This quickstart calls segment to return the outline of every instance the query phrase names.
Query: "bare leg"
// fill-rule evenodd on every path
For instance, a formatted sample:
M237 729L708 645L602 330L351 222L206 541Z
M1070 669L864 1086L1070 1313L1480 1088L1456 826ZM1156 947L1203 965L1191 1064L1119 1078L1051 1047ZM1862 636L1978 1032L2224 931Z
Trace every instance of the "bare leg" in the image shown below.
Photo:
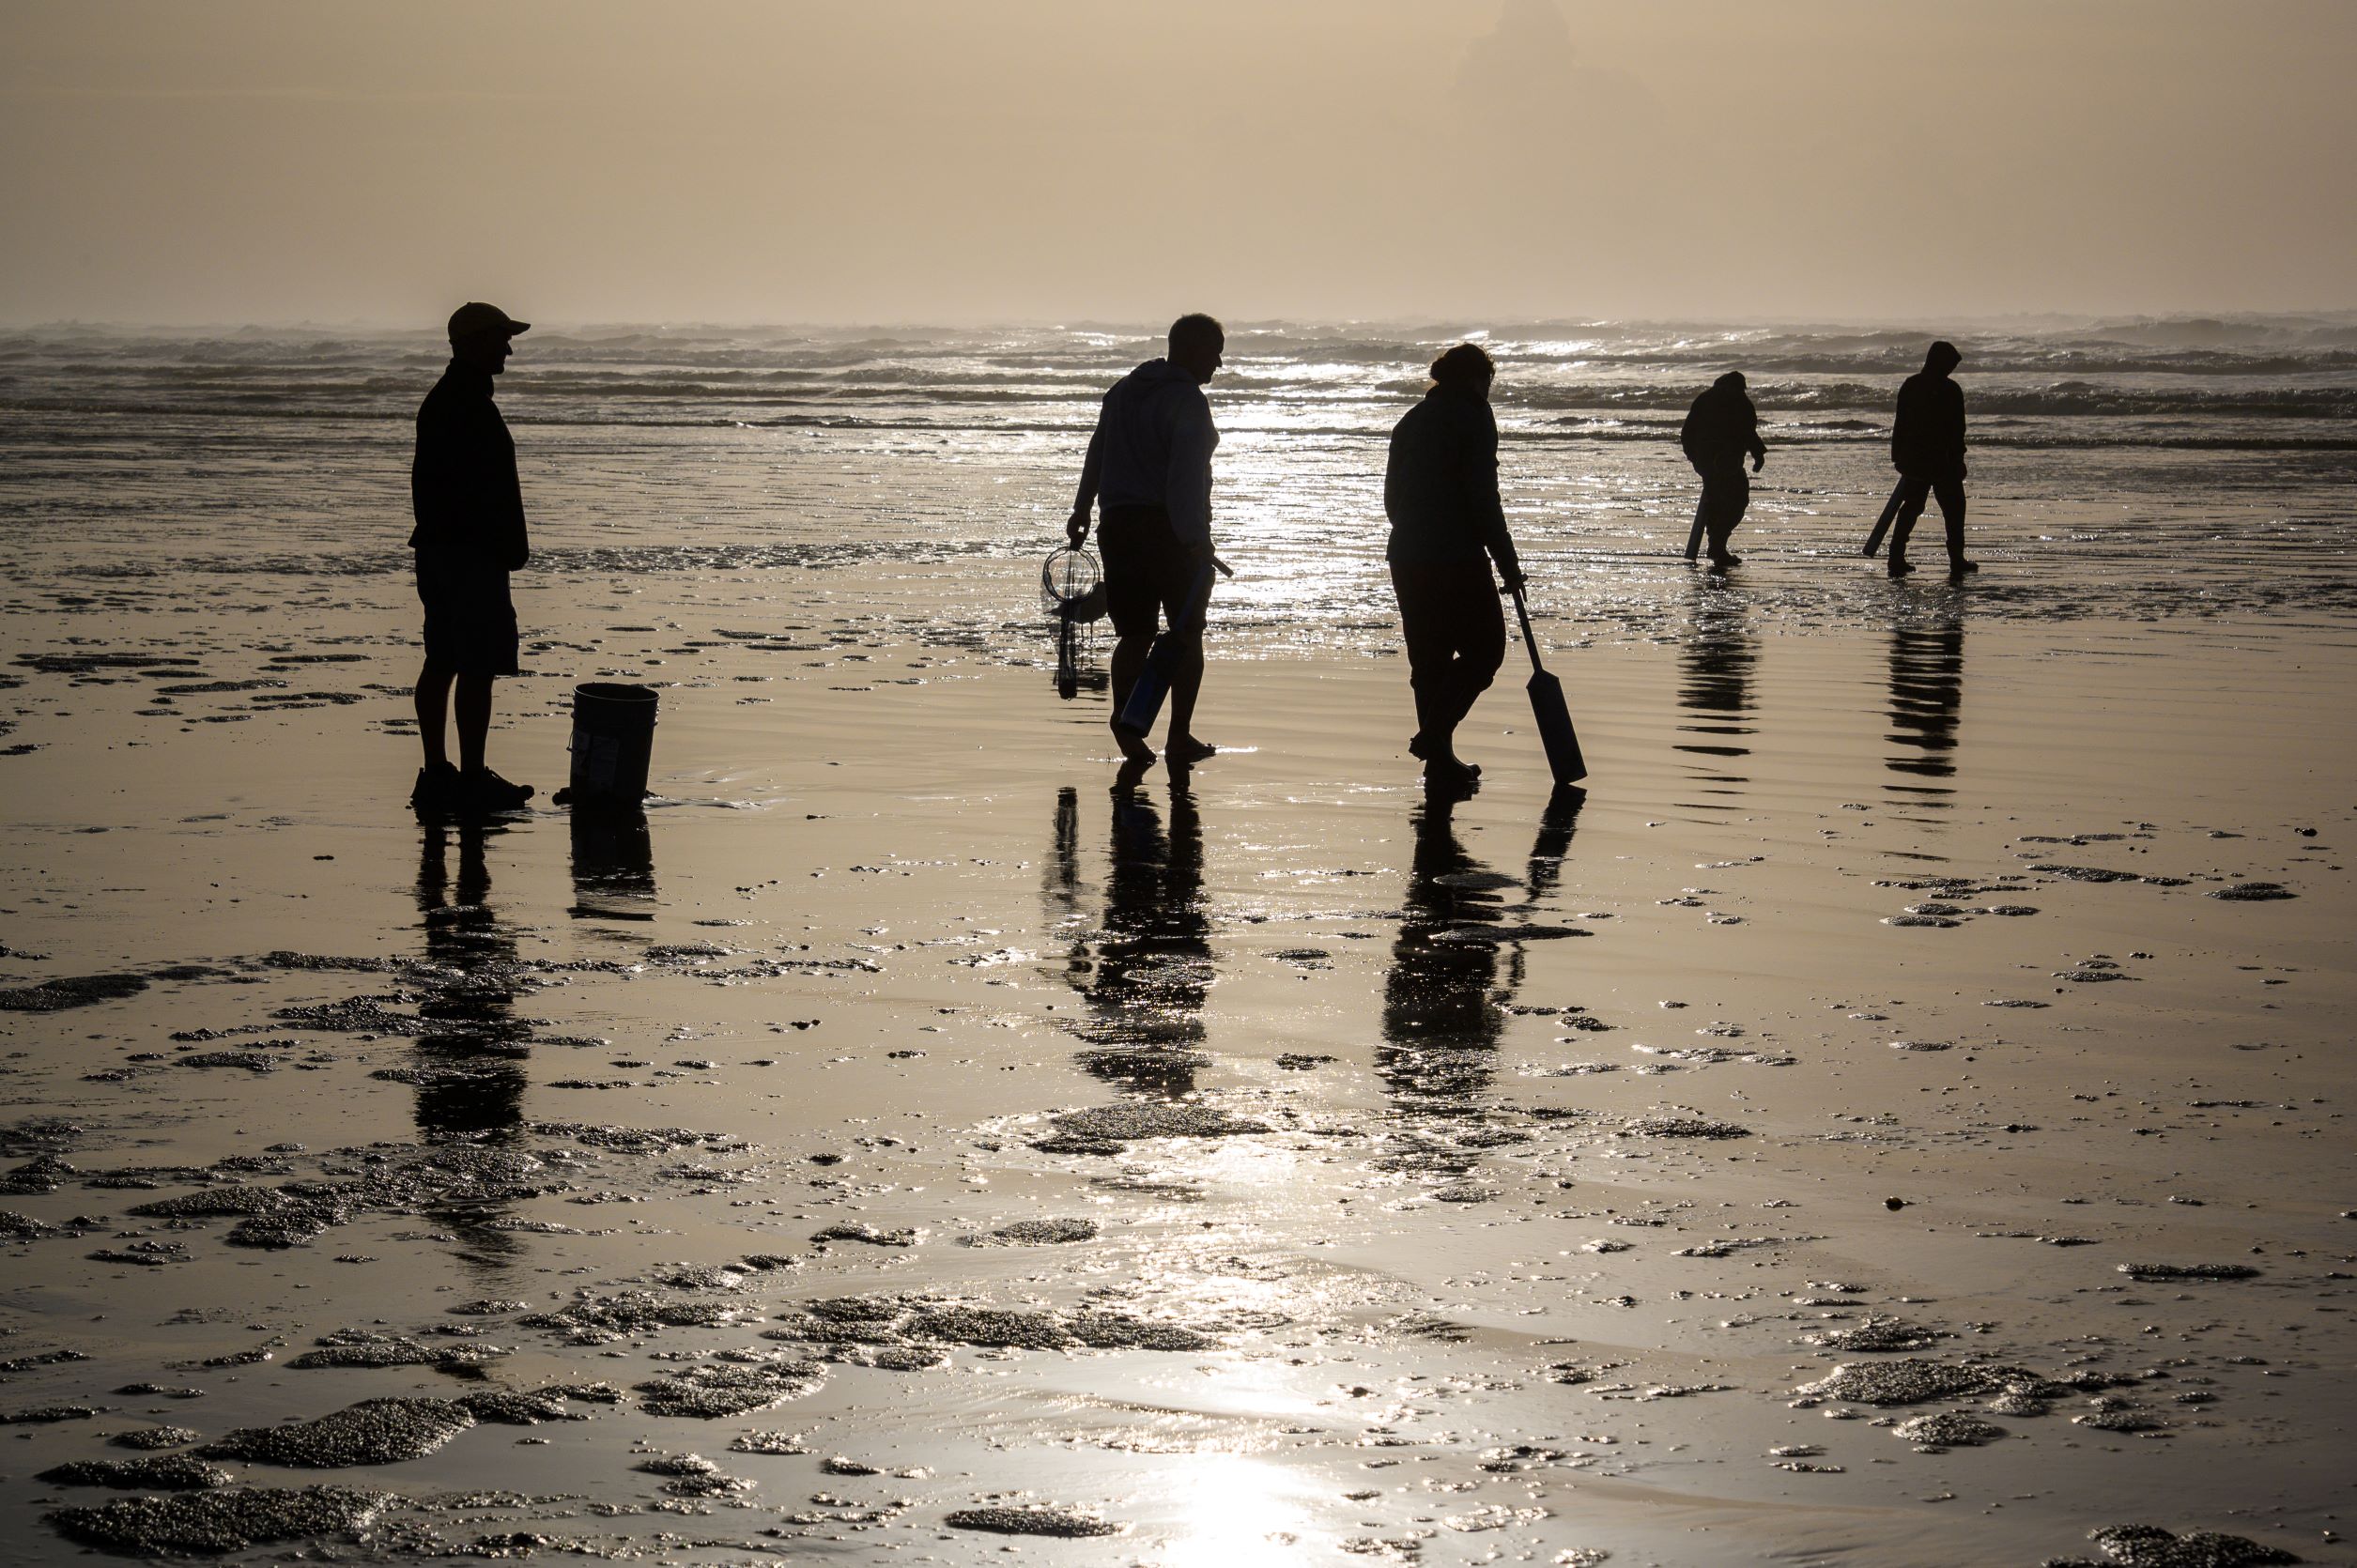
M425 764L430 769L448 764L445 731L450 692L455 672L438 667L429 659L422 667L412 697Z
M1950 480L1934 486L1934 493L1943 517L1947 551L1951 566L1960 569L1967 568L1964 543L1964 528L1966 513L1966 497L1961 483Z
M1888 538L1887 562L1890 575L1899 576L1912 570L1904 559L1914 527L1925 509L1931 494L1930 482L1909 479L1905 484L1901 504Z
M1146 657L1153 640L1151 632L1142 635L1118 638L1111 660L1112 725L1117 741L1129 762L1141 767L1151 763L1156 756L1142 737L1120 729L1118 720L1144 668Z
M1721 565L1736 563L1728 546L1732 535L1747 511L1749 498L1749 484L1738 463L1733 472L1720 472L1705 486L1712 503L1707 523L1709 556L1714 562Z
M1164 749L1174 762L1190 762L1213 754L1216 748L1196 739L1192 732L1192 721L1206 665L1199 633L1191 641L1188 652L1174 675L1171 693L1172 719Z
M491 710L492 677L487 675L461 675L456 678L455 715L462 773L472 774L481 771L485 764L485 752Z

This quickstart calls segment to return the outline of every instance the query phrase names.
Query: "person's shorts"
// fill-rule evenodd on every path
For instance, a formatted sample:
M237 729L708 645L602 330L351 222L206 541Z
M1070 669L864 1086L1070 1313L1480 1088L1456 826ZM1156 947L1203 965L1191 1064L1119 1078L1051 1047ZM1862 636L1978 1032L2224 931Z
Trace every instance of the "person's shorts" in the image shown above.
M517 625L506 570L472 560L423 550L417 553L417 586L424 615L424 639L426 661L466 676L519 675Z
M1165 510L1149 506L1105 507L1098 531L1109 614L1119 638L1151 637L1162 623L1176 626L1185 618L1190 598L1203 590L1200 562L1190 563L1189 554L1178 541Z

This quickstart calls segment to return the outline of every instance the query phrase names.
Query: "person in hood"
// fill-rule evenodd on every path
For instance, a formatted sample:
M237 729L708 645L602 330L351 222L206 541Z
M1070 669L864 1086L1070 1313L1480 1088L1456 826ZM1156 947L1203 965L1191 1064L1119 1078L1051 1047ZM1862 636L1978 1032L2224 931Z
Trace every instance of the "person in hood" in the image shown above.
M1888 541L1887 571L1895 578L1914 571L1904 553L1913 529L1930 499L1936 498L1945 524L1947 551L1951 574L1960 575L1979 570L1964 555L1965 411L1963 392L1951 377L1963 358L1953 345L1943 340L1930 346L1923 370L1906 379L1898 396L1891 448L1892 460L1902 479L1902 500Z
M1721 569L1741 563L1727 546L1733 532L1748 509L1750 486L1741 462L1748 453L1755 474L1764 464L1764 445L1759 434L1757 413L1742 373L1732 371L1721 376L1693 402L1681 431L1681 448L1703 482L1701 504L1711 562Z
M492 305L470 301L452 315L447 329L453 358L418 411L411 481L414 527L409 539L424 613L424 659L413 695L424 759L410 801L419 812L476 814L519 808L535 792L500 777L484 761L495 676L517 674L518 633L508 576L529 559L529 542L513 440L493 397L494 382L512 352L512 340L530 329ZM445 727L454 685L458 759L454 767L446 750Z
M1224 364L1225 330L1209 315L1181 315L1169 329L1167 356L1140 364L1104 395L1066 533L1075 548L1086 539L1095 507L1107 601L1117 638L1110 674L1114 732L1131 769L1143 769L1156 759L1143 738L1117 723L1163 621L1190 637L1190 644L1171 681L1171 724L1164 748L1174 769L1193 765L1217 749L1195 736L1191 726L1203 674L1201 613L1211 569L1210 505L1211 462L1219 438L1203 388Z
M1489 401L1495 365L1482 347L1467 342L1447 349L1430 366L1431 385L1422 401L1399 421L1391 437L1384 494L1390 530L1386 553L1400 611L1418 727L1407 748L1424 762L1425 778L1436 788L1470 787L1481 770L1455 754L1454 733L1502 662L1506 637L1492 564L1509 591L1519 591L1524 579L1502 511L1498 474L1498 427Z

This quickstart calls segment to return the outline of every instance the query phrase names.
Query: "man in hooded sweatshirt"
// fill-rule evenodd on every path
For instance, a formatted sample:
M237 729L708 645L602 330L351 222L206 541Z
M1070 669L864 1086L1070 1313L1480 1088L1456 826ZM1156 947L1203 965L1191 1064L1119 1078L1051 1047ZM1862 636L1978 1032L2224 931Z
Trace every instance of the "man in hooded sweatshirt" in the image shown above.
M1171 717L1165 747L1171 766L1183 769L1216 750L1194 735L1191 724L1203 673L1202 614L1211 569L1210 508L1211 460L1219 438L1203 389L1224 363L1225 330L1209 315L1192 314L1180 317L1169 328L1167 357L1147 361L1113 387L1103 399L1067 530L1075 548L1088 536L1092 506L1097 508L1108 610L1117 637L1110 671L1114 733L1130 767L1140 770L1156 760L1142 735L1121 729L1118 720L1163 621L1191 639L1170 685Z
M1469 789L1482 771L1455 753L1454 733L1498 672L1505 650L1505 632L1493 567L1508 592L1518 592L1525 582L1502 508L1499 478L1499 432L1490 399L1496 366L1479 344L1459 343L1434 360L1427 394L1396 423L1389 446L1383 496L1389 530L1386 556L1397 597L1418 727L1407 749L1423 761L1425 780L1436 790Z
M1964 555L1965 411L1962 391L1951 376L1961 361L1961 353L1944 339L1930 346L1923 370L1906 379L1899 393L1891 445L1892 460L1902 479L1900 506L1889 537L1887 571L1894 578L1914 571L1904 553L1913 529L1930 499L1936 498L1944 521L1950 573L1960 575L1979 570Z
M1693 402L1681 432L1681 447L1702 481L1701 511L1707 532L1709 560L1721 569L1741 563L1728 549L1729 539L1748 509L1750 488L1741 462L1748 453L1755 473L1764 465L1764 445L1759 434L1756 409L1748 395L1746 379L1741 372L1732 371L1721 376Z

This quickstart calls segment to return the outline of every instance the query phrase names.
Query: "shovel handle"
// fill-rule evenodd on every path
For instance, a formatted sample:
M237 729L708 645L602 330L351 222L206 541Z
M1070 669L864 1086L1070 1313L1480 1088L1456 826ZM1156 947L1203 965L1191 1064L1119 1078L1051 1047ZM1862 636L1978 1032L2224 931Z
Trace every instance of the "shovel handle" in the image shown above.
M1517 586L1511 590L1523 638L1532 658L1534 670L1543 673L1544 668L1529 616L1523 588Z

